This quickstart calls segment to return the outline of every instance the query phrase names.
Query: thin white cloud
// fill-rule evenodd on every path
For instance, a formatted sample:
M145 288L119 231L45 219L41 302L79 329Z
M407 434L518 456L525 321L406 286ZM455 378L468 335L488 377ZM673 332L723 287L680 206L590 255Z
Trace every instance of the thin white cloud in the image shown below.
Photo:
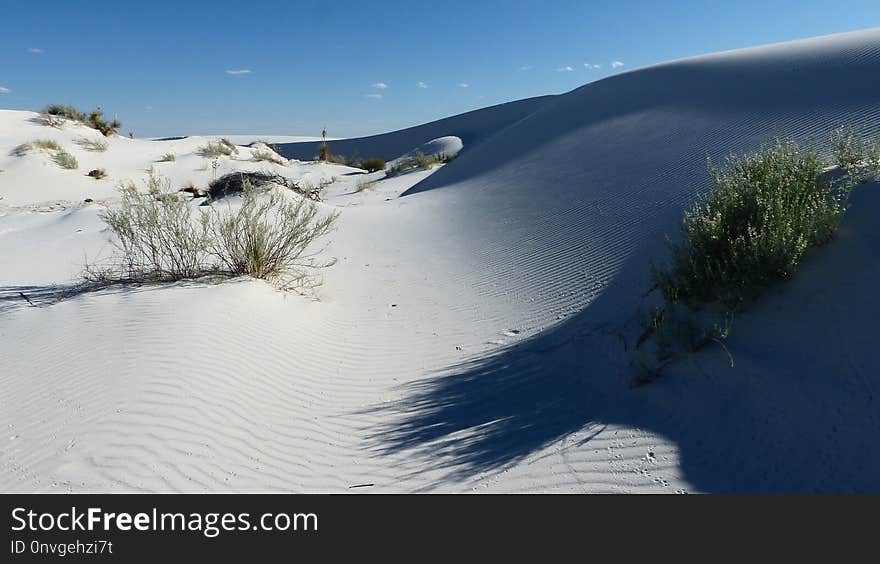
M376 93L366 94L366 98L373 99L380 99L384 96L382 94Z
M421 89L426 89L430 87L429 84L426 83L422 81L420 81L417 83L417 87Z
M611 63L611 67L614 68L618 68L624 66L624 63L620 61L614 61Z
M231 75L242 75L251 74L253 70L249 69L230 69L225 71L226 74Z
M528 71L533 69L535 67L532 65L524 65L518 68L521 71Z
M8 88L0 86L0 94L7 94L11 92L12 91Z
M458 87L463 88L468 88L470 85L467 83L466 83L463 82L458 84Z
M28 49L28 52L34 54L40 54L44 53L44 49L32 47Z
M388 87L387 83L381 82L378 82L371 84L371 87L377 89L387 89Z
M146 110L151 111L149 110L153 110L153 107L151 106L146 106L145 109Z
M591 70L597 69L601 69L601 65L597 64L584 63L584 67Z
M574 69L570 66L564 66L556 69L558 73L559 72L572 72Z

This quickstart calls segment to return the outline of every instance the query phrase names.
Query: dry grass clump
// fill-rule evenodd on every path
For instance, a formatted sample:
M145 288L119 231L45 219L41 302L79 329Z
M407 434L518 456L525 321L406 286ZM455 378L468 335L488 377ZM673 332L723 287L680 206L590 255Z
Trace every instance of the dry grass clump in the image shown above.
M205 145L196 150L198 155L208 158L228 157L233 158L238 155L238 148L230 141L224 138L224 139L210 141Z
M66 169L77 169L79 165L77 159L73 155L62 149L60 149L52 155L52 159L59 167Z
M287 160L285 159L268 145L261 143L252 145L252 156L254 161L261 161L270 162L279 165L284 166L287 164Z
M275 188L263 194L245 179L241 206L217 204L194 209L188 197L171 191L168 180L151 174L146 182L146 192L139 192L132 183L122 187L120 205L104 211L101 216L113 234L117 253L111 265L103 267L89 266L84 275L90 284L165 282L209 276L232 276L247 275L256 278L277 280L283 287L308 288L314 283L314 269L330 265L316 260L318 251L312 250L313 244L330 232L338 214L322 214L314 202Z
M105 152L108 148L108 142L101 140L95 140L84 137L78 137L74 142L78 145L82 147L86 150L93 152Z
M10 153L13 156L21 157L34 150L43 150L48 152L61 151L62 147L56 141L47 139L33 141L16 146Z
M176 160L176 155L173 153L168 153L164 154L159 158L159 162L175 162Z

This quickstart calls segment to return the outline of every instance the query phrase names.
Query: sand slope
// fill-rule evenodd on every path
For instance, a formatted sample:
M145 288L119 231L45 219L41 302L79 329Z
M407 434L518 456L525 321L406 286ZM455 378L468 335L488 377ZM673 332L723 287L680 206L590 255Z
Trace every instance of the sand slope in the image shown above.
M328 142L332 154L337 154L367 158L373 157L391 160L430 140L446 136L460 137L466 147L477 144L494 134L552 101L555 96L540 96L522 100L496 105L390 133L359 138L336 140ZM318 153L318 143L312 142L282 143L278 144L280 150L286 157L304 160L314 159Z
M326 272L319 302L285 294L256 281L101 292L45 307L28 307L16 292L51 298L51 284L72 278L77 257L106 247L107 237L91 206L44 215L9 211L0 218L0 424L0 488L6 491L107 490L349 491L351 485L374 484L354 491L566 491L570 492L779 491L880 491L880 358L873 352L873 321L879 318L878 185L861 187L836 241L810 256L794 282L774 290L735 323L729 346L735 366L722 350L708 349L670 368L651 386L632 389L638 316L651 261L663 260L663 235L675 233L682 212L709 183L705 158L752 148L776 133L821 140L841 122L875 127L880 107L874 95L880 70L880 31L873 30L687 59L624 73L527 106L495 106L493 122L471 136L449 123L479 122L480 111L432 124L429 130L354 140L365 154L394 158L432 139L454 134L465 143L461 157L431 173L414 173L354 196L341 190L323 204L344 208L329 253L340 261Z

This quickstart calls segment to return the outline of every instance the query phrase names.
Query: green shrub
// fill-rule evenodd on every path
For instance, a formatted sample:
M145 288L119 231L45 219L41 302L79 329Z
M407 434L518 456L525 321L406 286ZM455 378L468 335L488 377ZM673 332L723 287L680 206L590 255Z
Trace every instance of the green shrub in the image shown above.
M78 137L74 142L78 145L82 147L86 150L93 152L105 152L108 147L108 142L101 140L94 140L84 137Z
M834 162L856 182L861 182L878 175L880 171L880 148L877 141L865 139L853 127L841 127L832 133L832 143Z
M205 263L205 250L208 228L207 221L194 221L188 199L170 193L170 182L152 174L146 180L146 192L138 192L134 184L130 183L122 188L119 206L110 208L101 213L101 217L115 236L113 243L117 250L118 263L113 265L111 273L103 273L102 278L124 281L166 281L203 276L211 270ZM87 274L95 273L96 269L87 269Z
M385 168L386 164L384 160L379 158L369 158L361 162L361 166L358 168L362 168L369 172L374 172L386 169Z
M708 165L715 186L684 215L680 242L669 244L671 259L666 269L652 268L652 280L663 301L643 324L645 330L636 348L652 337L657 364L646 370L639 382L643 383L654 377L659 369L678 354L694 351L712 342L718 343L734 362L722 341L728 336L735 311L740 311L766 287L792 277L807 251L832 239L846 210L850 192L854 186L878 174L880 166L876 142L867 142L850 130L839 130L832 135L832 154L835 166L829 167L814 149L803 149L793 142L779 140L754 154L729 156L723 169Z
M87 115L73 106L57 104L50 104L44 109L42 113L47 115L59 117L83 123L87 122Z
M78 168L78 161L74 156L62 149L60 149L51 157L56 164L65 169L74 169Z
M225 156L233 158L238 154L238 148L231 142L225 138L218 140L210 141L205 145L196 150L198 155L208 158L215 158Z
M98 130L105 136L110 136L116 133L121 126L121 122L116 119L109 121L105 120L101 110L96 109L91 111L88 115L85 123L91 127Z
M683 217L682 242L670 246L672 261L669 271L655 270L655 282L668 302L682 301L694 305L717 302L737 310L762 287L791 277L808 248L826 243L833 235L844 213L848 195L848 187L834 189L820 178L824 165L815 151L802 149L794 143L778 141L757 154L729 157L724 170L708 165L716 186Z
M265 279L286 273L297 272L306 267L314 266L313 255L308 255L304 252L316 240L329 232L338 214L331 214L320 218L317 204L301 197L290 198L282 192L274 190L269 191L268 196L260 200L254 187L246 179L241 207L234 211L229 210L223 211L212 210L209 221L211 237L208 242L208 252L219 261L221 269L233 274L246 274L255 278Z

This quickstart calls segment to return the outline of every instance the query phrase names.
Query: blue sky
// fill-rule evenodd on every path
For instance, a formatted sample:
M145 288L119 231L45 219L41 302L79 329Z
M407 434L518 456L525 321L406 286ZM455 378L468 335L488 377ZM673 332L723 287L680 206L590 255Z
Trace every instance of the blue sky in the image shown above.
M671 59L708 52L880 26L880 3L876 0L769 0L509 1L471 0L342 2L329 0L204 2L155 0L148 2L0 0L0 108L39 109L51 102L68 103L87 109L98 106L123 120L123 132L146 136L205 133L238 133L318 135L325 124L331 136L354 136L396 129L498 103L543 94L564 92L611 74Z

